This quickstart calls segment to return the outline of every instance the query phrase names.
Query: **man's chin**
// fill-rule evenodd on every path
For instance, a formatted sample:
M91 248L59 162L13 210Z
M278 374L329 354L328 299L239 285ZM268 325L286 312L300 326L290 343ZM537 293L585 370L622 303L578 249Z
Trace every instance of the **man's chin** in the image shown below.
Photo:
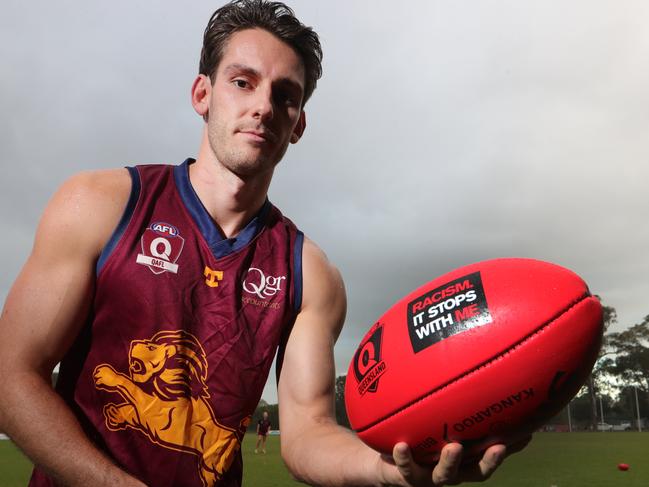
M264 174L272 173L275 167L285 152L285 150L278 154L276 152L270 153L261 149L246 147L248 148L229 151L223 154L221 159L217 153L217 158L221 161L222 165L235 174L242 178L248 178Z
M265 158L259 159L244 161L237 161L236 163L226 166L232 172L243 179L248 179L252 177L259 176L263 174L272 173L277 163Z

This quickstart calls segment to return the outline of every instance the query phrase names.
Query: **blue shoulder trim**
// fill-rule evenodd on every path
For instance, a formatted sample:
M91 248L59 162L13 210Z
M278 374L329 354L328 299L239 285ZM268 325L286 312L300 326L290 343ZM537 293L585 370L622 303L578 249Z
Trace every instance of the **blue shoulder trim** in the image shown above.
M293 268L294 274L294 304L296 314L300 311L302 303L303 282L302 265L302 254L304 238L304 233L298 230L295 240L294 247L294 264Z
M103 248L96 265L96 275L98 275L109 257L120 240L130 221L140 195L141 187L139 172L135 167L126 167L130 174L132 183L131 192L124 212L116 228L104 248Z
M299 313L302 305L303 284L302 260L304 236L303 232L298 230L295 238L293 252L293 286L294 310L296 315ZM285 351L287 341L295 321L294 319L285 326L282 332L282 337L278 349L276 361L276 381L279 382Z

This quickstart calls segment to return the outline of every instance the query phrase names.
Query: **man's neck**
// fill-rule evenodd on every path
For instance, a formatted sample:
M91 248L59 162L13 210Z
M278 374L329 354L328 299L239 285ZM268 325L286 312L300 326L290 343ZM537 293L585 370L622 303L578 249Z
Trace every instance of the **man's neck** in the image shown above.
M214 157L213 152L202 144L201 149L195 163L189 165L189 176L193 188L205 208L216 223L225 237L229 238L237 235L257 213L261 208L265 201L272 174L266 174L256 177L243 179L222 166Z

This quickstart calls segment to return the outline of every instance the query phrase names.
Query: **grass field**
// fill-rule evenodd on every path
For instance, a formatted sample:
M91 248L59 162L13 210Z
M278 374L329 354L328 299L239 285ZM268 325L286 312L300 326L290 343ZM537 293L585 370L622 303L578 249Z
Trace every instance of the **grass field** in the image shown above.
M538 433L526 450L509 458L490 480L481 485L492 487L644 487L649 486L649 433ZM270 435L267 447L267 454L254 454L255 435L248 435L243 444L244 466L244 487L273 487L302 485L293 481L282 463L279 452L279 437ZM0 487L24 487L27 483L31 468L29 461L8 441L0 441ZM617 463L627 463L632 467L626 472L617 471Z
M25 486L29 478L32 466L31 462L8 440L0 440L0 487L4 487Z

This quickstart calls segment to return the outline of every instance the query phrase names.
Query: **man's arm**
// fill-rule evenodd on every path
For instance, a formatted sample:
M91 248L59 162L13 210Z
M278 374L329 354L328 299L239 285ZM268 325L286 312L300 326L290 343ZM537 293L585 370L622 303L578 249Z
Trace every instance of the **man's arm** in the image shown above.
M50 201L40 222L31 254L8 295L0 321L0 426L33 461L61 484L73 486L140 486L144 485L117 467L87 439L74 415L51 386L52 369L70 347L85 322L93 295L95 262L103 246L118 222L130 192L130 178L126 170L80 174L66 182Z
M505 446L497 445L489 448L478 464L460 470L461 456L461 444L449 444L443 449L440 461L433 470L414 463L407 445L403 443L395 445L392 459L381 455L361 442L352 432L336 424L334 410L334 386L335 372L333 348L344 321L346 309L346 299L342 277L313 243L305 239L303 254L304 295L302 308L287 342L278 386L280 411L282 456L292 474L298 479L314 485L338 486L361 485L385 485L418 486L443 485L451 481L482 480L490 476L505 456Z

